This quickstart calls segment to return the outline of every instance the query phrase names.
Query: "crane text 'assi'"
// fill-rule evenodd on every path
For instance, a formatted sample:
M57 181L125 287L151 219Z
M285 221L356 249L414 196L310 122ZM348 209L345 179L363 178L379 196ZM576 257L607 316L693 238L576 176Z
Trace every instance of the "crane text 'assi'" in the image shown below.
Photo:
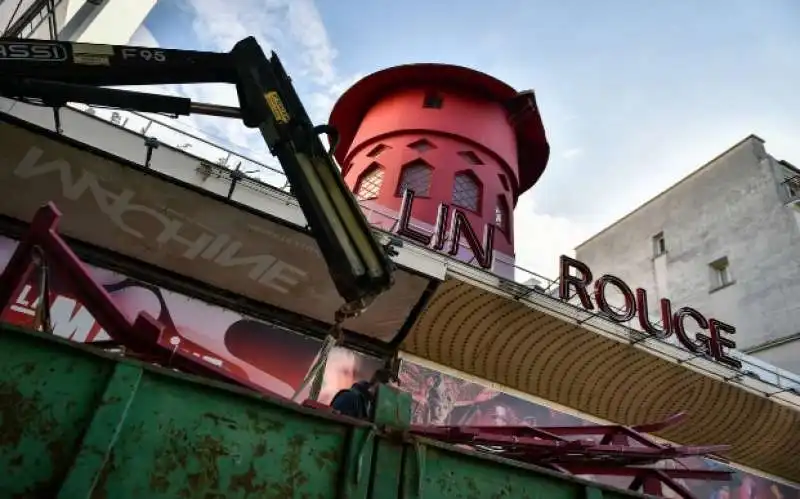
M680 344L689 351L700 356L707 356L736 369L741 368L741 362L727 354L726 349L736 348L735 342L722 335L733 335L736 331L734 327L714 318L707 318L696 309L686 306L679 308L673 314L671 300L664 298L660 300L661 328L654 325L649 317L647 295L647 290L638 287L635 292L621 279L612 275L604 275L594 281L593 302L588 289L594 279L592 273L587 265L579 261L562 255L560 261L559 298L566 301L577 295L583 308L587 310L594 310L596 306L600 314L617 323L625 323L636 317L642 330L655 338L668 339L674 334ZM620 307L613 307L609 302L607 291L612 286L624 298L624 304ZM702 331L694 334L694 339L687 331L689 319Z

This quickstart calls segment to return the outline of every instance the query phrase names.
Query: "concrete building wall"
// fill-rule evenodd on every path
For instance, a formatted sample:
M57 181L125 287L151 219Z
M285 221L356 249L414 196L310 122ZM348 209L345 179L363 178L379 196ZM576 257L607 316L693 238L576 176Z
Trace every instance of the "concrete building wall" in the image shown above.
M69 40L90 43L127 44L157 2L157 0L108 0L99 8L90 9L91 5L84 0L80 0L80 3L85 5L85 18L78 18L81 14L80 10L76 11L74 18L74 26L66 25L65 30L69 29Z
M101 0L97 1L77 0L57 0L55 4L55 18L60 40L92 43L127 44L138 28L155 5L158 0ZM10 20L18 19L30 8L36 6L35 0L22 0L21 4L16 0L0 0L0 29L4 31ZM21 38L51 39L46 10L42 10L22 32Z
M750 136L662 194L576 248L576 257L590 266L596 277L607 273L619 276L630 284L650 290L650 309L655 311L659 298L670 298L675 306L692 306L708 317L713 317L737 327L736 342L740 351L792 336L800 331L800 231L794 208L786 206L783 192L784 168L766 152L763 141L757 137ZM776 348L788 348L788 342L779 347L755 351L754 355L786 369L800 372L800 356L777 352ZM722 259L727 259L731 283L721 287L715 282L716 272L711 266ZM663 233L665 252L658 257L654 238ZM800 350L799 342L791 348Z

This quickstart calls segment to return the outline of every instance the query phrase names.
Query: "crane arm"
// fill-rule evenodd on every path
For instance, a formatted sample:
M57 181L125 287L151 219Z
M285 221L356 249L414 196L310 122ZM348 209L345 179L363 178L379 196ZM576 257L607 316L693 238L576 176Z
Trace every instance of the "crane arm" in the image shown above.
M258 128L270 151L279 161L325 259L334 284L345 302L344 310L354 312L364 308L372 299L392 285L394 268L387 248L377 242L367 221L341 176L338 166L319 138L320 131L329 134L332 143L336 142L335 131L327 127L314 127L277 55L267 56L252 36L237 43L230 53L219 53L113 45L105 45L39 40L0 40L0 96L30 101L53 107L60 107L71 101L128 110L179 115L202 114L240 118L247 128ZM238 108L196 103L187 98L109 88L119 86L194 83L228 83L236 86L239 102Z

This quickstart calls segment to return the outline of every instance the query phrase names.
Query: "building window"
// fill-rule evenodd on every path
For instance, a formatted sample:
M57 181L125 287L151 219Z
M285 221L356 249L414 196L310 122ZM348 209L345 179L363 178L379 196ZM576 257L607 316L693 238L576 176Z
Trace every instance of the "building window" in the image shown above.
M407 188L413 191L416 196L428 196L430 188L432 173L432 168L425 162L420 160L408 164L403 168L399 182L397 195L401 197Z
M790 201L800 197L800 175L796 175L786 179L784 183L788 197Z
M378 197L384 176L384 169L377 165L372 165L365 171L359 179L355 192L357 200L361 201L375 199Z
M729 262L727 257L723 257L709 264L711 279L711 291L730 285L734 282L730 270Z
M425 94L423 102L423 108L438 109L442 108L443 103L443 99L441 95L435 92L429 92Z
M371 158L375 158L381 154L383 152L388 149L390 147L384 144L378 144L367 153L367 156Z
M457 153L461 158L465 160L468 164L476 166L484 164L477 154L472 151L461 151Z
M454 180L452 196L453 205L461 207L476 212L480 212L479 208L480 202L480 187L477 180L470 173L464 172L456 175Z
M653 253L654 257L658 257L666 254L666 247L665 238L663 232L661 232L654 236L652 240L653 248Z
M508 233L508 226L509 222L508 217L508 207L503 196L499 196L497 202L495 213L495 224L497 228L503 232Z
M426 139L420 139L409 144L408 143L408 147L412 149L421 154L436 148L436 146Z

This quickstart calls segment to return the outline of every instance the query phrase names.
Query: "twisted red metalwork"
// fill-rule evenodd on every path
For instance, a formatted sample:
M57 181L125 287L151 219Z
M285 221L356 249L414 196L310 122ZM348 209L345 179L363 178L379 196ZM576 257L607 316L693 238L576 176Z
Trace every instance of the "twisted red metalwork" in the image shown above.
M112 339L111 344L124 348L124 355L189 373L244 386L273 397L283 398L243 379L235 377L212 364L201 361L177 349L168 347L168 342L163 340L164 326L151 316L142 312L131 322L115 304L108 292L91 277L84 265L57 232L57 228L61 213L53 203L49 203L37 211L27 232L20 242L0 278L0 311L9 305L15 293L27 280L34 267L34 258L39 253L46 262L49 273L53 272L60 280L67 282L80 297L82 303Z
M502 457L525 462L573 475L597 475L633 477L628 489L654 495L663 495L663 486L667 486L684 499L694 499L692 492L675 480L684 479L697 480L730 481L733 472L695 469L667 469L656 466L663 461L695 456L706 456L729 450L729 445L699 446L675 446L658 442L644 433L662 430L680 423L686 418L686 413L680 413L659 422L634 426L608 425L551 427L507 426L447 426L441 427L413 426L410 433L452 444L464 445Z

